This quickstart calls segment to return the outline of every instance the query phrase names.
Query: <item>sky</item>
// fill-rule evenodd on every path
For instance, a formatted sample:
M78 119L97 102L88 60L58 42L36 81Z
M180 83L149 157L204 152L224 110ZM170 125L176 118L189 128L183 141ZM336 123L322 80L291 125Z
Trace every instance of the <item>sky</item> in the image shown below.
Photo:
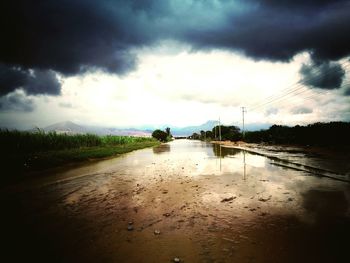
M146 0L142 1L130 0L79 0L11 1L1 2L0 21L3 30L0 45L0 127L23 129L46 126L57 122L69 120L79 124L102 126L106 127L179 126L199 125L209 120L221 119L221 123L242 125L242 107L246 107L245 122L263 127L267 124L293 125L332 121L350 121L350 1L338 0L231 0Z

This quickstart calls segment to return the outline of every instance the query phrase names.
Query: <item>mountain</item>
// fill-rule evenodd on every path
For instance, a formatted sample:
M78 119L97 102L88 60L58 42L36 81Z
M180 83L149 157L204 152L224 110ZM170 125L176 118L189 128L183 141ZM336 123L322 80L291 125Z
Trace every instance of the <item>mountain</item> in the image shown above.
M212 130L212 128L216 125L218 125L218 121L210 120L205 123L197 126L178 127L171 127L170 125L171 130L171 133L175 136L187 136L191 135L196 132L197 133L198 133L202 130L206 131L208 130Z
M81 134L86 133L89 131L83 126L81 126L70 121L64 121L66 122L61 122L53 124L42 129L46 132L55 132L59 133L76 134Z
M79 125L70 121L65 121L50 125L42 129L46 132L51 132L73 134L79 134L90 133L100 135L113 135L136 136L151 136L151 134L154 129L150 129L150 126L146 126L138 128L113 128L94 126L83 125ZM169 126L173 135L176 136L189 136L195 132L199 132L202 130L210 130L214 127L217 122L211 120L201 125L195 126L179 127L175 127ZM164 130L167 126L164 126Z
M245 129L248 131L256 131L260 130L267 129L273 125L274 124L266 123L250 123L245 125Z
M61 122L53 124L42 129L46 132L51 132L71 134L83 134L88 133L100 135L114 135L135 136L151 136L152 131L148 130L142 130L130 128L109 128L105 127L91 126L79 125L70 121L64 121L66 122Z
M112 128L95 126L79 125L70 121L66 121L53 124L42 129L46 132L51 132L73 134L79 134L90 133L100 135L110 135L133 136L151 136L152 132L155 128L151 128L151 126L147 125L135 128ZM167 126L171 128L171 133L175 136L189 136L196 132L197 134L202 130L207 131L212 130L215 125L218 125L218 121L214 120L209 120L207 122L197 126L176 127L169 125L170 126L162 125L160 128L164 130ZM254 123L246 125L246 130L259 130L264 128L266 129L271 125L259 123ZM240 127L240 125L232 124L235 125Z
M173 127L169 126L171 129L171 133L175 136L188 136L193 134L194 132L199 133L201 130L205 131L212 130L217 124L218 126L218 121L214 120L210 120L205 123L201 125L195 126L189 126L180 128L178 127ZM245 125L245 130L248 131L254 131L264 129L268 129L271 125L272 124L264 123L251 123ZM241 123L237 123L231 124L222 123L222 125L234 125L240 128L241 130Z

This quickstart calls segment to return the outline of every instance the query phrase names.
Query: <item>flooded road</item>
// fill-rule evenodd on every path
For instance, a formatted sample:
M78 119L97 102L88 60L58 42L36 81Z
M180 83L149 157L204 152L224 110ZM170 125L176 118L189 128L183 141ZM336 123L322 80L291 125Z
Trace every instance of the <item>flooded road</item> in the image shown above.
M5 244L1 257L19 261L23 259L50 262L172 262L177 257L183 262L347 262L350 257L348 251L350 232L350 190L349 183L326 177L318 176L308 172L275 164L273 159L239 149L222 147L199 141L178 140L158 147L136 151L120 157L89 164L66 171L54 171L45 178L1 190L1 201L4 213L1 219Z

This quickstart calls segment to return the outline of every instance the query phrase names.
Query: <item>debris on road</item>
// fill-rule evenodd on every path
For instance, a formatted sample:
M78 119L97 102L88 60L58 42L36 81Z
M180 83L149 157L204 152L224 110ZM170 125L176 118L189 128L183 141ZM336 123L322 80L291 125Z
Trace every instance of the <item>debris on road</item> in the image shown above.
M133 221L129 221L128 224L127 230L130 231L134 230L133 223Z
M270 196L266 198L262 197L261 196L258 200L262 202L265 202L270 200L272 196L270 194Z
M232 197L225 198L220 201L222 202L228 202L233 200L236 199L236 196L230 196Z

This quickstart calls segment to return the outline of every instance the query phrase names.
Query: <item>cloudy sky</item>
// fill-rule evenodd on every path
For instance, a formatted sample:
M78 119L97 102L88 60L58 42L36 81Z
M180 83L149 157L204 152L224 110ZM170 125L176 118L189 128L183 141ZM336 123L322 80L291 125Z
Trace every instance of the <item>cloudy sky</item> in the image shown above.
M241 124L241 106L247 107L246 122L252 124L304 124L319 121L350 120L350 1L338 0L172 0L99 0L44 0L32 1L4 0L0 5L0 20L2 31L0 45L0 127L24 129L36 126L42 127L57 122L70 120L79 124L106 126L135 126L168 124L178 126L196 125L220 117L223 123Z

